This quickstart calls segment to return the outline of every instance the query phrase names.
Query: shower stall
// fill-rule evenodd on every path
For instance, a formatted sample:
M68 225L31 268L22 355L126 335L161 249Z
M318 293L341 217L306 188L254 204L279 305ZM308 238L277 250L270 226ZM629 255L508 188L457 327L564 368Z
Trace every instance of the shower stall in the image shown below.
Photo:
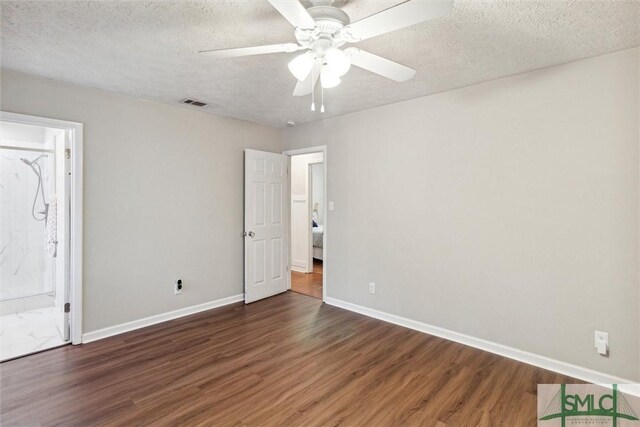
M69 330L65 314L68 287L65 280L64 231L64 224L67 219L65 203L67 192L65 177L65 162L66 136L64 130L2 121L0 125L0 345L0 361L67 343L69 339Z

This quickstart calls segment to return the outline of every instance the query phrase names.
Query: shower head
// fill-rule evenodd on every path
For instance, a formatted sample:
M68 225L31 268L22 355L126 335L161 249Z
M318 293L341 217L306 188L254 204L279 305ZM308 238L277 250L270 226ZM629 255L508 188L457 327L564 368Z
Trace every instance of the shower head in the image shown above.
M38 181L32 207L32 214L33 218L37 221L45 221L45 225L48 218L48 211L49 205L46 201L44 194L44 190L42 176L42 171L40 165L36 162L47 154L43 154L31 161L25 158L20 158L21 161L30 167L37 177ZM39 193L42 198L42 203L44 207L44 210L38 213L45 216L40 217L36 216L35 209Z

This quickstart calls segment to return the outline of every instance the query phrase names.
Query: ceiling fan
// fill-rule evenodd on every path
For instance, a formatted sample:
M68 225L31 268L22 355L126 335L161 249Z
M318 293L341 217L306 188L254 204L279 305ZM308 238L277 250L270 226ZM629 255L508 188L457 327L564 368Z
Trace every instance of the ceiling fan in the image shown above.
M447 15L453 7L453 0L409 0L358 21L351 23L348 14L339 8L332 5L333 0L310 0L312 7L306 8L297 0L266 0L295 27L294 33L297 43L285 43L261 46L216 50L206 50L198 52L216 58L228 58L275 53L290 53L298 51L305 51L289 61L288 68L298 81L293 92L294 97L312 94L312 111L315 111L314 90L319 78L322 89L332 88L340 84L341 78L354 65L398 82L407 81L415 75L416 70L390 60L354 47L340 48L348 43L354 43L429 20ZM324 113L324 104L320 109Z

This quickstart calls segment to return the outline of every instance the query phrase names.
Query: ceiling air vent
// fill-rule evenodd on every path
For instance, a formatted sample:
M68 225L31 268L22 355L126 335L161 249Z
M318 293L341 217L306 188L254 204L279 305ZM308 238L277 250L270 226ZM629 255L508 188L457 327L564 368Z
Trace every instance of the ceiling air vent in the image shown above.
M187 98L184 99L179 102L183 104L186 104L198 107L203 107L207 105L207 103Z

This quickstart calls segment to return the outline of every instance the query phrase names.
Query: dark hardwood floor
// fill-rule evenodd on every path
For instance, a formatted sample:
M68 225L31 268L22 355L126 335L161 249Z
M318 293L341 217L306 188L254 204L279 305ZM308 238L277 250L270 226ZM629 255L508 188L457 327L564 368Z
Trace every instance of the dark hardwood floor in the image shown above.
M0 425L128 426L151 425L277 426L290 425L399 426L403 425L448 426L534 426L536 422L536 384L542 383L576 382L570 378L459 344L373 319L324 304L317 299L290 292L245 306L239 303L80 346L68 346L0 364Z
M314 258L313 273L303 273L292 271L291 274L291 290L295 292L301 293L315 298L322 299L323 273L323 262Z

